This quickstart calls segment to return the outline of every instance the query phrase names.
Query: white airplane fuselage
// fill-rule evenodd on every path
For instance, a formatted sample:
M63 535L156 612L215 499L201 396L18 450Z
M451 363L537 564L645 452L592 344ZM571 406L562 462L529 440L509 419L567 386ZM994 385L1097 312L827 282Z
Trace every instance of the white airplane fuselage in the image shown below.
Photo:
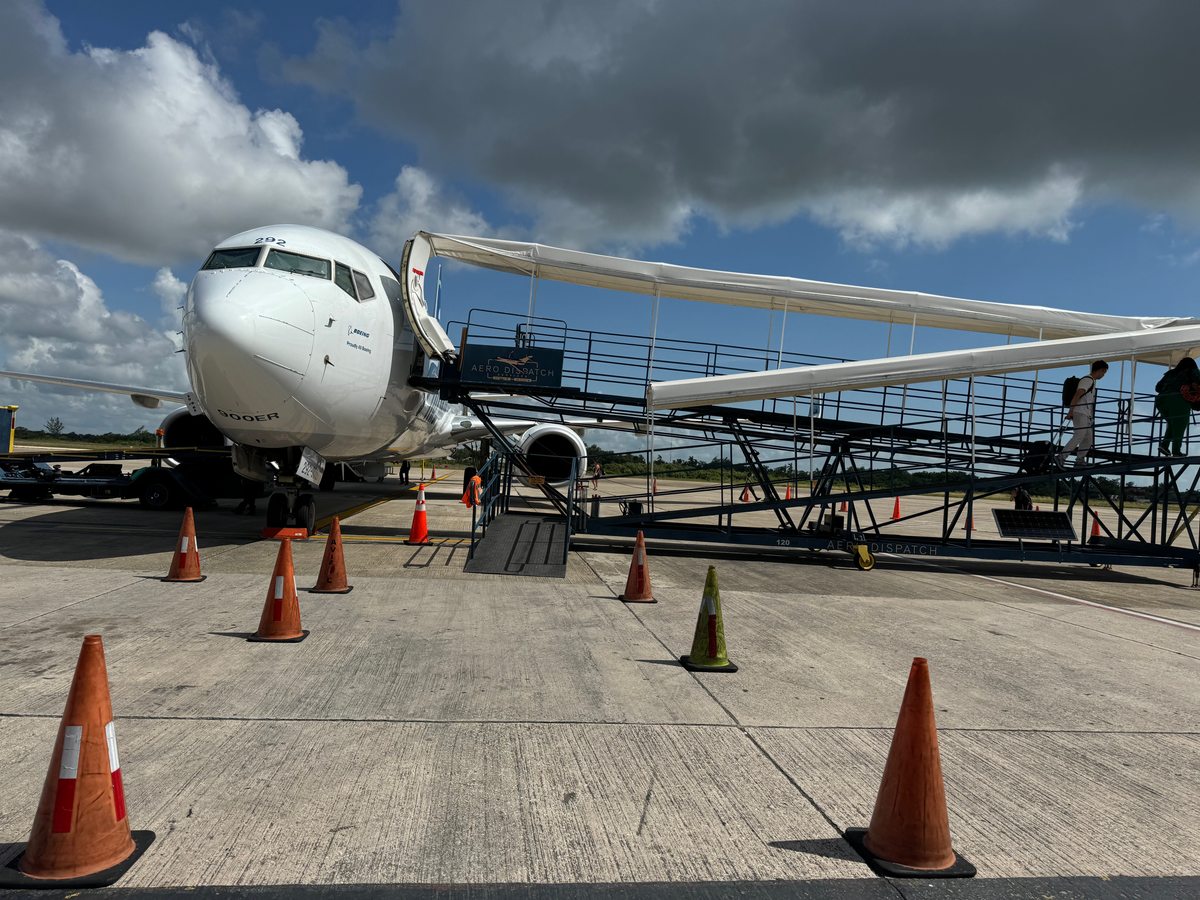
M284 225L249 230L221 242L189 286L182 320L190 383L207 417L232 441L253 448L308 446L328 459L423 455L455 445L449 436L455 414L448 404L406 383L421 350L404 312L396 273L370 250L343 236L306 226Z

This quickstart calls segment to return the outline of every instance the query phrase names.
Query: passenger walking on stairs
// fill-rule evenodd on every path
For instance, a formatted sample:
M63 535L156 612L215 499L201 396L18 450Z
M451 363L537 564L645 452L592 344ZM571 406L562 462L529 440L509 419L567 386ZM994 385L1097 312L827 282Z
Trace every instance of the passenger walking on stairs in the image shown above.
M1193 404L1200 404L1200 371L1195 360L1185 356L1174 368L1170 369L1156 385L1155 409L1165 418L1164 434L1159 446L1159 456L1182 456L1182 440L1187 431Z
M1069 400L1064 393L1064 404L1069 408L1064 418L1072 420L1074 427L1074 435L1056 459L1059 469L1065 467L1066 458L1075 451L1075 466L1081 465L1094 444L1094 430L1096 395L1096 382L1107 373L1108 365L1104 360L1097 360L1091 364L1090 374L1077 380L1076 388ZM1072 379L1068 379L1067 388Z

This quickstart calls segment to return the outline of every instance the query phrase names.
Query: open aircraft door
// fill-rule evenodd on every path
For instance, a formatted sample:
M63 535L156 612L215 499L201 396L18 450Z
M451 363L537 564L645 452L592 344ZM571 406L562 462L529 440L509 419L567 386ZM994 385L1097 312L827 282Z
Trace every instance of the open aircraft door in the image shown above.
M455 354L455 348L437 320L429 313L424 294L425 273L431 253L431 245L424 235L418 234L406 242L402 258L402 267L404 274L401 285L401 297L404 308L418 341L428 357L443 360Z

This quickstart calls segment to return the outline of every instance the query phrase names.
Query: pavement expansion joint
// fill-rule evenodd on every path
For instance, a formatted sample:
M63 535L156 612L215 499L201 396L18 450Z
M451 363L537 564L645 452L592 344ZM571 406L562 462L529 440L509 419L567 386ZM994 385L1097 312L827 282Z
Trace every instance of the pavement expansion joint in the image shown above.
M737 730L749 735L750 730L810 732L892 733L893 726L752 724L732 722L629 721L553 719L465 719L325 717L258 717L151 715L127 714L114 716L116 720L159 721L192 721L246 723L388 724L556 726L579 726L617 728L672 728ZM1187 737L1200 736L1200 730L1190 731L1000 728L939 726L939 733L1030 735L1034 734L1061 735L1140 736ZM0 718L27 719L60 719L62 714L0 712Z

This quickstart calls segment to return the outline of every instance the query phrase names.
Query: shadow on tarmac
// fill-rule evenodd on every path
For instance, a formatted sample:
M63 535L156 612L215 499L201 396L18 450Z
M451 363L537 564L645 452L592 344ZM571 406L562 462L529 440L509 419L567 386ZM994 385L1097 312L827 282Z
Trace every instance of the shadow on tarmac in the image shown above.
M40 503L0 502L0 516L10 520L0 525L0 557L31 562L73 562L134 557L173 551L182 521L183 510L155 511L142 508L137 501L98 500L57 498ZM193 509L200 550L242 545L260 540L266 521L266 499L257 502L257 515L233 515L237 500L226 499L211 507ZM316 492L318 519L344 511L394 492L398 486L393 481L378 483L339 484L332 492Z
M87 506L65 506L0 525L0 556L19 560L41 562L69 562L132 557L174 550L182 519L181 511L149 511L134 505L97 503ZM266 515L251 517L233 515L229 507L195 511L197 536L202 549L245 544L259 539Z
M821 838L786 841L772 841L767 844L774 848L834 859L860 861L859 857L845 840L840 838Z

